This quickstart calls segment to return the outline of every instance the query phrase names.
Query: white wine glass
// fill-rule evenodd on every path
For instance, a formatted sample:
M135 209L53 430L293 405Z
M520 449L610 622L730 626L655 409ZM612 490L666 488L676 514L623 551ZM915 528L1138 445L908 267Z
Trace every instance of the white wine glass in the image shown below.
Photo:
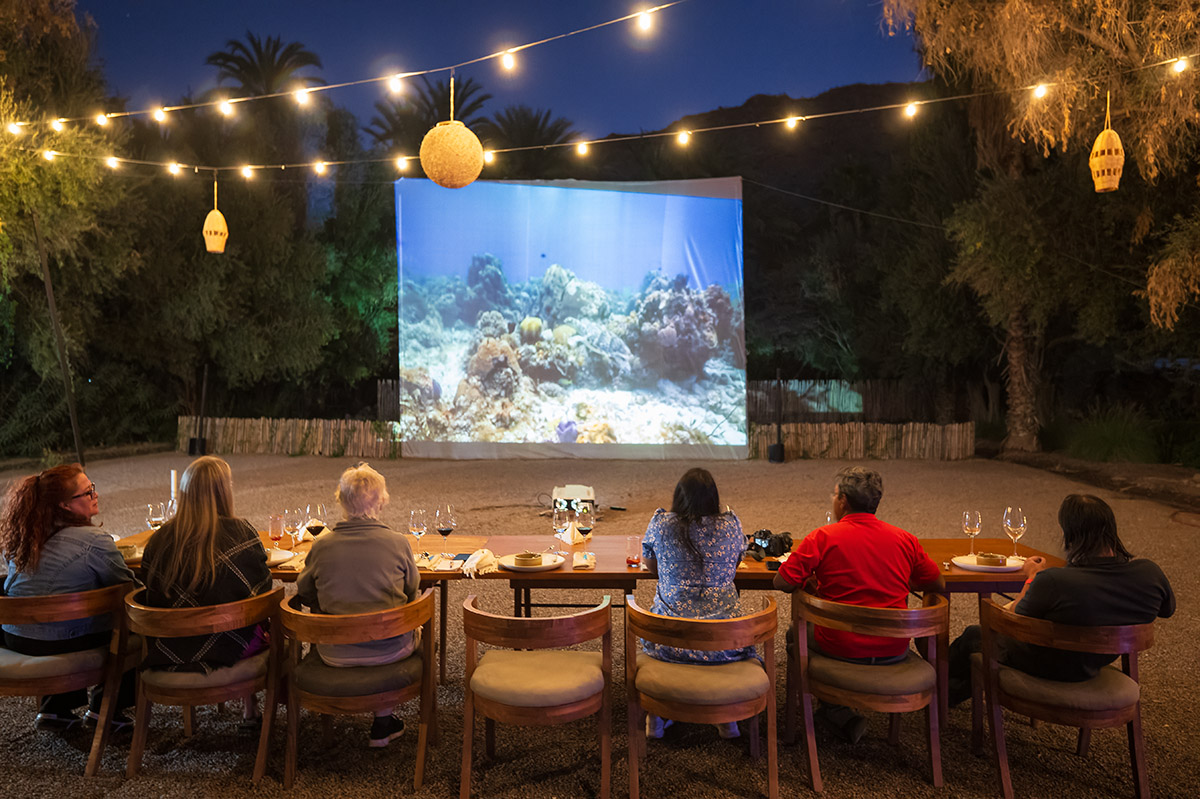
M969 510L963 512L963 517L962 526L964 534L969 537L971 546L969 555L974 555L974 541L981 531L981 515L979 511L973 511Z
M147 503L147 515L146 522L148 527L152 530L156 530L160 528L164 522L166 517L166 512L163 503Z
M292 509L283 511L284 521L284 528L285 532L293 542L293 547L298 546L303 533L301 532L303 512L299 509Z
M449 549L448 540L449 536L453 533L457 526L457 521L451 506L448 504L443 505L439 505L435 513L435 527L439 533L443 538L443 546L445 550ZM453 558L455 554L444 550L441 557L448 558Z
M1007 506L1004 512L1003 525L1006 533L1013 542L1014 547L1013 554L1013 558L1018 558L1016 547L1016 543L1025 533L1027 524L1026 517L1022 509L1016 506Z
M570 510L565 507L560 507L556 506L553 510L552 520L552 524L555 535L550 549L546 550L552 554L563 554L559 546L560 536L564 536L570 526Z
M419 546L421 538L427 533L426 511L423 509L410 509L409 532L417 541ZM428 558L428 553L422 551L419 556Z

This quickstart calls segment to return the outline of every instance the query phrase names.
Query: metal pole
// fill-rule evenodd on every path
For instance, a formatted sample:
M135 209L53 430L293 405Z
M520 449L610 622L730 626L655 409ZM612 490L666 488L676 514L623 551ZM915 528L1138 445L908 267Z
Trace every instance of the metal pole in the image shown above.
M85 459L73 390L73 386L65 343L58 317L47 256L36 210L31 213L39 253L51 324L54 331L66 398L73 434L77 460L81 466L85 465Z

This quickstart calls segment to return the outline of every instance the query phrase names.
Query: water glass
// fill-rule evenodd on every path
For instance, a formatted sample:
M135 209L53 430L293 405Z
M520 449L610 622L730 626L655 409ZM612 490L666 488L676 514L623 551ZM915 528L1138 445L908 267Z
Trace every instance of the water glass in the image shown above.
M979 535L981 528L981 516L979 511L964 511L962 523L964 534L968 536L971 544L970 555L974 555L974 538Z
M626 536L626 562L628 567L638 567L641 565L642 553L642 547L641 536L635 535Z

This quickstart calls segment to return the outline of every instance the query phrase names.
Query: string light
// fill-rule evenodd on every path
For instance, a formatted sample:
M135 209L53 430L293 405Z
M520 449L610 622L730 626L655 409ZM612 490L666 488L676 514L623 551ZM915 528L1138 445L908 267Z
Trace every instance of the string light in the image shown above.
M154 111L153 115L153 119L157 122L161 123L165 122L167 116L165 108L160 107Z
M799 122L799 117L789 117L786 122L786 126L790 129L795 129Z
M107 125L109 121L109 118L107 114L102 113L96 115L95 120L96 124L102 127Z
M227 100L219 102L218 108L221 114L228 117L233 113L233 104Z
M402 172L407 170L408 164L408 159L402 156L395 158L395 165L398 171Z
M314 171L319 175L324 175L327 170L327 165L325 161L320 161L313 164Z
M915 117L918 109L918 102L909 102L904 108L904 115L910 118Z
M249 179L253 177L253 169L248 165L246 165L241 168L241 173L244 178Z
M507 70L512 70L515 66L514 50L510 49L503 54L501 61L503 67Z
M181 170L181 164L173 162L168 166L168 170L171 175L176 176L180 174Z
M388 79L388 87L392 94L400 94L403 90L403 82L401 74L397 73Z
M651 11L643 11L637 14L637 23L639 28L643 31L648 31L652 28Z
M47 149L42 152L43 158L48 161L53 161L57 154L54 150Z
M1180 57L1173 63L1173 68L1176 73L1182 73L1188 68L1189 64L1187 57Z
M689 143L691 135L690 131L681 131L677 136L677 141L681 146L685 146Z
M483 154L483 158L484 162L489 164L493 162L495 157L493 150L485 150Z
M581 142L576 145L576 151L579 156L586 156L588 152L589 148L588 144L585 142Z
M114 156L110 156L106 158L105 162L108 167L112 169L118 168L120 162L118 158Z
M1045 97L1047 93L1048 89L1047 84L1038 84L1033 90L1033 94L1036 98L1040 99Z
M22 131L22 127L21 123L13 122L8 124L7 129L10 134L15 135L19 135Z
M298 89L294 94L295 99L300 106L306 106L309 101L309 89Z
M64 129L64 124L63 126L64 119L60 118L55 120L51 124L51 128L56 132L62 132Z

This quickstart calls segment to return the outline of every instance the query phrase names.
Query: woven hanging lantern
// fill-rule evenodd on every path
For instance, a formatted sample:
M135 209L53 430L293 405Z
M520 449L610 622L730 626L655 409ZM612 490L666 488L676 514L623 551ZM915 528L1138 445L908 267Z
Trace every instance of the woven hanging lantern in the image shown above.
M214 178L214 207L207 215L203 225L203 235L207 251L211 253L223 253L228 236L228 230L225 218L217 208L217 183Z
M1116 191L1122 174L1124 159L1123 147L1119 135L1111 129L1109 108L1106 107L1105 127L1095 140L1089 159L1090 168L1096 193L1102 193Z
M420 148L420 161L425 174L438 185L448 188L463 188L478 178L483 166L483 151L481 143L474 133L458 120L441 121L425 135Z

